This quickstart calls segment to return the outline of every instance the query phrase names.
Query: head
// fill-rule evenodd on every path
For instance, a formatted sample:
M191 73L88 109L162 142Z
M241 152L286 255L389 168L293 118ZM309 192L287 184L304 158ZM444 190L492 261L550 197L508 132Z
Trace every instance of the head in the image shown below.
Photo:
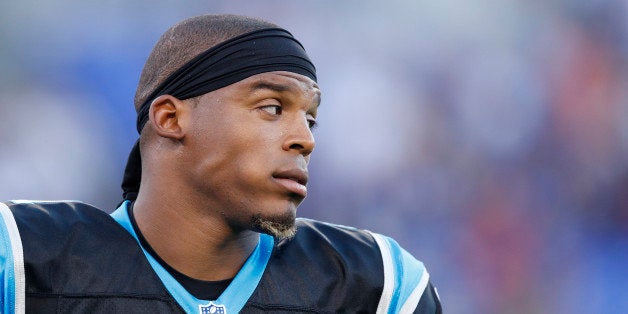
M224 15L205 15L189 18L174 25L163 34L155 45L145 64L140 77L134 100L136 111L153 91L170 75L186 63L201 53L218 44L239 35L264 28L277 28L279 25L253 18L226 14Z
M230 15L194 17L175 25L163 35L153 50L142 72L135 99L136 110L149 101L148 121L141 131L142 185L169 185L182 198L190 200L208 215L224 220L227 225L235 230L252 230L268 233L277 237L285 237L293 235L296 209L306 195L307 167L315 143L311 132L320 98L320 91L312 78L291 71L273 70L253 74L228 85L191 98L181 99L167 93L149 100L154 90L169 76L198 55L215 46L239 35L260 29L278 27L274 24L254 19Z

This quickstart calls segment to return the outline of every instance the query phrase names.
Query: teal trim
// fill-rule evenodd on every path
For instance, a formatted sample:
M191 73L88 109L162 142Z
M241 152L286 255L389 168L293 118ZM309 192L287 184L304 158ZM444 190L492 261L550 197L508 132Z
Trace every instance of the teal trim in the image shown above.
M10 314L15 313L15 284L14 263L12 249L12 244L5 220L1 214L0 217L1 221L0 226L0 275L2 278L2 283L0 293L1 298L0 301L0 312L3 313Z
M260 234L260 238L258 244L238 273L231 283L216 301L212 302L212 304L225 306L226 313L236 313L240 312L257 287L260 281L269 260L274 244L274 240L271 236L264 234ZM206 306L211 302L208 300L199 300L186 291L172 275L166 270L142 247L143 252L150 264L161 280L164 285L173 297L187 313L200 313L200 306ZM139 242L138 238L132 227L128 214L128 207L129 201L126 201L110 215L122 226Z
M239 313L254 292L262 277L271 255L274 245L274 238L266 234L260 234L260 239L257 246L228 287L215 302L219 304L225 305L229 312L234 311L233 313Z
M402 248L400 248L401 252L401 256L402 262L404 269L404 274L405 274L402 286L400 288L400 299L401 301L398 305L399 309L406 302L425 275L427 277L427 272L423 263L417 260L409 253Z
M399 245L393 240L387 237L384 237L389 248L391 255L393 264L394 274L394 288L390 304L388 313L394 314L398 312L398 304L404 302L399 302L400 292L400 287L402 287L404 278L404 269L402 261L399 257L401 253Z
M390 250L394 267L395 285L388 313L399 313L401 309L419 283L421 279L426 273L423 263L417 260L400 246L396 241L388 237L383 236Z

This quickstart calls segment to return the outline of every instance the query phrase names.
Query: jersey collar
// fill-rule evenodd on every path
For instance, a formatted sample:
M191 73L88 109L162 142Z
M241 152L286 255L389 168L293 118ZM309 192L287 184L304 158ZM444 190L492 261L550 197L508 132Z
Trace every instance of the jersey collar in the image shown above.
M183 288L175 278L152 256L141 245L129 219L128 212L128 207L131 201L125 201L110 215L135 238L153 269L171 295L187 313L197 313L201 314L212 313L239 313L253 293L259 283L270 258L271 253L274 245L274 240L272 236L265 234L261 234L258 243L256 247L226 290L222 293L218 299L214 301L197 299Z

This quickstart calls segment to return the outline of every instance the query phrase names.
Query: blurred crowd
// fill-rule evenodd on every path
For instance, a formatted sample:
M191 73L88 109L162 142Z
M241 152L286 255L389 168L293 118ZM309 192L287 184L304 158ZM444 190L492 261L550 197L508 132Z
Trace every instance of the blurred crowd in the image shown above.
M364 228L391 236L427 265L447 313L628 313L628 0L476 1L323 1L301 2L261 1L163 2L159 5L151 1L87 3L66 0L44 3L37 1L3 2L0 9L0 199L79 199L111 212L121 199L119 186L128 151L137 137L132 99L143 63L162 31L183 18L204 13L234 13L260 17L283 25L299 38L316 64L323 97L316 131L317 147L312 159L309 194L298 215Z

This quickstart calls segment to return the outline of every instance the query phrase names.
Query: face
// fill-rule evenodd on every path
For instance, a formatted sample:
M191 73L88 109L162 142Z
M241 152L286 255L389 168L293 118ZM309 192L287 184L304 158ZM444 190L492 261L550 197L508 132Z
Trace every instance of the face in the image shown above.
M192 110L191 124L183 142L185 147L183 158L186 180L207 208L220 213L230 227L237 229L251 229L280 237L292 236L294 229L294 221L297 207L306 196L307 166L315 144L311 129L315 123L316 113L320 100L320 90L314 81L302 75L284 71L259 74L202 96Z

